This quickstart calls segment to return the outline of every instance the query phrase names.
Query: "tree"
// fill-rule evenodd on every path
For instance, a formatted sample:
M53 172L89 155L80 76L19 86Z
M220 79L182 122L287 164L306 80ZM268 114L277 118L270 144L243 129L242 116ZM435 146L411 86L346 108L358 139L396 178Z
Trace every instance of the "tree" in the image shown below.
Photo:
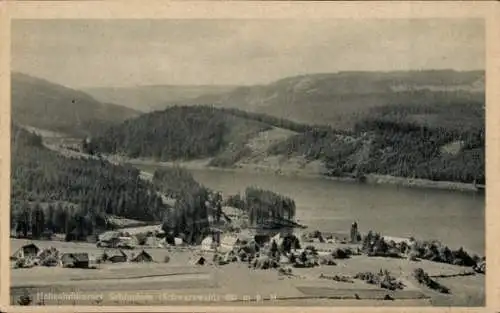
M38 202L35 205L33 210L34 218L32 221L32 234L33 238L40 238L41 235L44 230L45 226L45 219L43 210Z
M271 245L270 252L272 257L275 257L279 251L278 246L275 240L273 238Z
M53 204L49 204L47 209L46 226L49 230L53 232L55 231L55 227L54 223L55 219L55 210L56 210Z
M58 232L66 233L70 230L68 229L69 217L67 211L59 203L55 213L56 227Z

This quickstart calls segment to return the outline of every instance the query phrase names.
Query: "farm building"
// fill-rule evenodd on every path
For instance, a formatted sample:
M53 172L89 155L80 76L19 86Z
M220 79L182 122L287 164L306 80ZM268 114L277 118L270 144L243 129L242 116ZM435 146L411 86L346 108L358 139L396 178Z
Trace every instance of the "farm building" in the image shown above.
M94 258L88 253L66 253L61 256L61 262L63 266L63 267L80 268L91 268L95 266L96 262L95 258Z
M133 249L137 244L137 240L136 242L135 237L119 237L117 242L116 243L113 247L117 248L128 249Z
M131 261L134 262L152 262L154 261L151 255L144 250L143 250L136 255L132 257Z
M197 256L199 257L196 257L190 260L190 264L195 265L204 265L206 263L206 259L202 256Z
M63 267L73 267L73 265L74 261L71 253L63 253L61 257L61 263Z
M57 261L58 262L60 254L60 253L57 249L53 247L49 247L40 251L37 255L37 259L40 260L40 263L52 265Z
M115 231L108 231L99 235L99 241L97 242L97 246L100 247L112 247L116 245L119 241L119 233Z
M163 248L164 246L164 240L156 237L157 236L149 236L146 238L146 242L145 245L150 247L159 248Z
M113 263L126 262L128 257L127 256L121 249L116 249L118 250L106 250L103 255L103 259L104 261L108 261Z
M174 241L175 246L180 246L184 244L184 240L181 238L176 237L175 236Z
M135 237L127 236L121 236L120 232L113 231L109 231L111 232L106 232L100 235L97 243L97 247L121 248L126 249L130 249L134 248L137 244Z
M217 245L216 241L213 240L213 236L212 235L208 235L210 236L205 237L201 243L201 250L206 251L212 251L216 249Z
M241 216L245 213L242 210L237 208L228 206L224 206L223 208L222 206L222 212L228 217L232 219L234 218L235 219L241 218Z
M237 244L238 240L238 238L236 235L230 234L222 237L220 246L221 250L228 251L232 250Z
M11 257L12 260L15 260L23 258L30 258L28 257L34 258L37 256L40 251L40 248L36 245L32 243L25 245L18 249Z
M222 251L229 251L247 244L255 241L254 240L254 239L250 232L245 231L237 234L229 234L225 236L221 239L221 242L220 247Z

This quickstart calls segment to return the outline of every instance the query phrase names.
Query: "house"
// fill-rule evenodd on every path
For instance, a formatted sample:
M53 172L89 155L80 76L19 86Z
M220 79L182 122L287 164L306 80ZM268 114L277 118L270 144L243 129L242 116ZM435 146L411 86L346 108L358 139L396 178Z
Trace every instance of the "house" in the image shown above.
M191 259L190 263L193 265L204 265L206 263L206 259L202 256L201 256Z
M45 230L41 233L40 238L40 239L45 240L52 240L53 238L53 232L49 230Z
M41 260L42 260L48 257L53 256L57 258L58 258L60 253L57 249L53 247L49 247L40 251L37 255L37 258Z
M220 249L223 251L229 251L236 247L238 241L238 237L237 236L232 234L228 234L228 235L223 236L221 240Z
M155 236L148 236L145 241L145 245L151 247L158 248L162 248L164 247L163 240L158 238Z
M63 267L73 267L74 265L74 261L73 257L71 253L63 253L61 257L61 263Z
M115 245L113 245L113 247L121 249L128 249L130 250L135 248L135 245L134 245L129 242L119 242Z
M32 243L25 245L20 248L11 256L11 260L15 260L23 258L35 258L38 254L40 252L40 248L36 245Z
M61 256L61 262L63 266L63 267L80 268L91 268L95 267L96 263L96 260L88 253L78 252L80 253L66 253Z
M212 235L208 235L210 236L205 237L201 243L201 250L204 251L213 251L216 249L217 245L216 241L214 240Z
M134 262L153 262L153 259L151 255L144 250L143 250L136 255L132 257L131 261Z
M255 234L252 232L248 230L244 230L236 234L237 240L236 244L238 245L242 245L255 241Z
M104 261L108 261L113 263L126 262L128 258L128 256L120 249L116 249L118 250L106 250L103 255L103 259Z
M99 236L99 240L96 245L99 247L119 248L128 249L133 249L137 244L135 237L127 236L121 236L119 232L114 231L110 231L104 233Z
M107 231L109 232L102 233L98 238L97 247L111 247L115 246L118 242L119 233L114 231Z
M229 234L225 236L221 239L221 242L220 247L222 251L229 251L255 241L251 233L247 231L246 231L235 234Z

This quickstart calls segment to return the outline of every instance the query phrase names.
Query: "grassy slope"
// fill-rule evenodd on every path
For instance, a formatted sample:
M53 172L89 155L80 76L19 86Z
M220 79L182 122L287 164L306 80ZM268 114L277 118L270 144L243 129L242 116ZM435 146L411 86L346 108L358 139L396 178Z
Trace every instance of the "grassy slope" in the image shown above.
M20 73L12 73L12 110L13 120L18 123L43 129L61 132L79 136L87 136L101 131L110 125L121 122L129 118L139 116L137 111L113 104L100 103L89 95L79 91Z

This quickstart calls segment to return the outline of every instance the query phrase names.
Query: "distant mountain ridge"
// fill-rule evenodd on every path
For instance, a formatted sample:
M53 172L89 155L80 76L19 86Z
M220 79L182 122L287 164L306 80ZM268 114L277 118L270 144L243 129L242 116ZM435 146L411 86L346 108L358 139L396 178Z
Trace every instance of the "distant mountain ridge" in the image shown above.
M211 105L222 108L235 108L251 112L262 113L307 124L326 124L339 128L352 128L359 118L352 117L366 114L372 108L411 103L446 102L459 100L482 101L484 96L485 71L424 70L419 71L368 72L360 71L352 71L333 73L308 74L284 78L266 85L240 86L215 86L205 92L195 86L172 86L159 88L146 86L132 87L128 89L116 89L112 98L104 97L100 99L113 99L118 103L139 109L140 105L146 106L142 111L161 110L176 105ZM100 93L99 89L89 90L88 92L98 97ZM149 105L154 100L154 108ZM117 100L123 98L122 102Z
M129 108L114 104L100 102L84 92L53 83L43 79L34 77L21 73L13 72L11 76L12 118L17 123L43 129L81 136L88 136L102 131L110 125L122 122L127 119L137 117L140 113Z
M386 72L343 72L332 74L312 74L286 78L264 86L240 87L227 94L219 96L204 96L183 104L212 104L217 107L236 107L249 111L268 114L304 123L328 124L338 128L352 127L355 122L348 121L352 115L361 115L371 108L392 105L396 106L402 103L425 103L430 101L443 102L462 100L481 101L484 97L484 72L480 71L461 72L445 71Z
M195 85L191 86L175 85L141 85L143 86L120 87L95 87L83 88L82 90L93 96L100 101L107 102L118 103L138 111L147 112L158 110L162 110L166 108L165 103L179 103L193 99L201 96L212 95L220 95L231 91L238 86L210 85Z

